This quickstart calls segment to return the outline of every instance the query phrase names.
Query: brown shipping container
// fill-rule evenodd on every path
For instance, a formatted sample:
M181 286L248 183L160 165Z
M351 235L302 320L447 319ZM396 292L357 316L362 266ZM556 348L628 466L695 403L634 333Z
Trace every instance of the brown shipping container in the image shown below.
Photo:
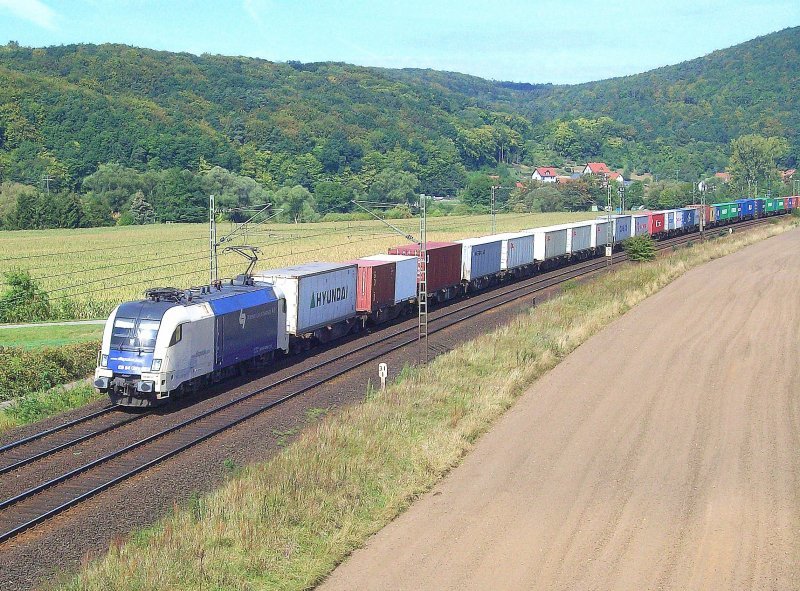
M427 276L428 292L431 293L441 289L461 284L461 267L462 245L457 243L447 242L427 242ZM401 246L390 248L388 254L419 256L419 244L410 244Z
M358 259L350 262L358 265L357 284L356 310L360 312L372 312L394 304L395 278L396 270L394 262Z

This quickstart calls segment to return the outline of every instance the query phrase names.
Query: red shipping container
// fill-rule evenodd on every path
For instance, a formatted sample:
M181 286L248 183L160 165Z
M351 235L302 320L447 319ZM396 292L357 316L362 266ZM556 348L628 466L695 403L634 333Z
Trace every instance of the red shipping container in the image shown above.
M665 213L648 213L649 225L648 230L651 235L655 235L666 231L665 222Z
M461 284L461 266L462 244L448 242L427 242L427 289L428 293ZM388 254L419 256L420 250L418 243L389 248Z
M784 208L785 210L789 210L791 208L788 197L783 199L784 203Z
M360 312L373 312L394 304L396 267L395 262L359 259L349 262L358 265L357 280L356 310Z

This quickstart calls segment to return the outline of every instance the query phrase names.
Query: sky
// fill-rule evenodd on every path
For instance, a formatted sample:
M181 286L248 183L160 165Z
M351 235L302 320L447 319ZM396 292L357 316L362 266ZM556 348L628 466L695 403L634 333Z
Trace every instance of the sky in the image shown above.
M367 66L428 68L461 72L489 79L536 83L576 83L638 73L661 66L678 63L788 27L800 25L800 0L718 0L620 1L497 0L493 2L466 0L406 0L402 1L364 0L0 0L0 44L12 40L33 47L79 43L120 43L161 50L257 57L273 61L338 61Z

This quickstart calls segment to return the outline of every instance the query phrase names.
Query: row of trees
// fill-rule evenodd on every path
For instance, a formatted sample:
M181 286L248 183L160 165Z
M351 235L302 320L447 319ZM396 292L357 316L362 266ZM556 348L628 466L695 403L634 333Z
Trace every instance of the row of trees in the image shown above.
M281 187L266 186L252 178L201 161L198 172L174 168L158 171L141 171L118 164L102 165L82 182L79 192L31 187L7 182L0 186L0 224L7 229L70 228L89 226L143 224L157 222L199 222L207 219L208 195L215 194L218 207L233 221L241 221L251 214L245 208L270 204L271 212L280 221L314 221L328 215L352 212L354 200L393 204L406 213L425 186L414 171L420 172L418 162L396 147L384 157L391 161L391 167L379 171L374 169L368 187L352 176L347 182L319 177L304 184L289 180ZM502 166L468 174L458 162L449 166L440 159L438 176L450 175L462 205L456 212L488 211L494 185L496 209L519 212L572 210L584 210L595 204L606 204L606 189L599 178L585 177L572 182L555 184L518 183L510 167ZM779 184L776 162L788 149L786 140L749 135L732 141L729 168L732 178L730 184L712 176L705 181L711 201L725 201L753 193L757 185L763 190L772 182L776 194L789 191L789 186ZM678 207L697 199L696 184L671 180L632 182L626 189L626 202L629 207L669 208ZM326 153L333 167L360 153L352 146L346 148L344 138L339 148ZM251 171L257 176L265 174L263 169L255 168Z

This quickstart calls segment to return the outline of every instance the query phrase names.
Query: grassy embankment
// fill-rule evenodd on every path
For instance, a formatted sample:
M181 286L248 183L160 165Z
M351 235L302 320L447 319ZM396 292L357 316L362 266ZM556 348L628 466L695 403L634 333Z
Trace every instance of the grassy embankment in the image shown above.
M204 224L153 225L67 230L0 231L0 252L9 254L0 257L0 273L12 269L28 270L33 278L48 293L51 303L63 316L73 318L102 318L119 302L142 297L144 289L159 285L190 286L208 282L208 226ZM244 243L260 247L263 251L257 269L268 269L317 260L338 262L385 251L391 246L403 243L403 238L379 222L369 221L255 225L249 233L239 233L234 243ZM491 216L484 215L432 218L428 222L428 240L449 240L491 233ZM497 216L497 232L503 232L592 218L599 214L590 212L561 212L541 214L502 214ZM233 277L244 270L246 262L239 254L223 252L219 247L220 276ZM413 235L418 234L418 219L391 220L398 228ZM226 223L219 223L218 238L225 236L232 227Z
M306 589L318 582L346 556L455 466L474 443L529 385L604 326L693 267L798 225L794 219L689 248L652 262L627 267L583 285L575 286L505 326L433 361L427 368L410 370L384 393L369 392L366 401L333 414L307 430L286 449L265 464L246 468L216 492L196 499L153 527L133 535L129 541L113 545L106 556L84 567L78 576L59 588L72 590L197 589Z

